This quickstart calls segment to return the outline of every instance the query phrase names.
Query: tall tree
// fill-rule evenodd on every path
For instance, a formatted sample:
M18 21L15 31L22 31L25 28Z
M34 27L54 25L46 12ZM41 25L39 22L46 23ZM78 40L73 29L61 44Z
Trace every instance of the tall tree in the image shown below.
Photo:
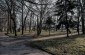
M66 23L65 27L66 25L67 35L68 38L69 29L68 18L67 13L69 13L74 14L73 10L76 6L75 1L67 0L58 0L56 3L56 11L54 12L58 12L54 15L60 16L59 21L65 21Z

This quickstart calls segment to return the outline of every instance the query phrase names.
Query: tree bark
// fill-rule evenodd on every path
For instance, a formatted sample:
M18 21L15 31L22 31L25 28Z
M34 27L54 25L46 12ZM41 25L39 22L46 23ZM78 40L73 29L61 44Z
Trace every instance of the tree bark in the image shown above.
M24 34L24 30L23 19L23 2L25 1L22 0L22 36Z

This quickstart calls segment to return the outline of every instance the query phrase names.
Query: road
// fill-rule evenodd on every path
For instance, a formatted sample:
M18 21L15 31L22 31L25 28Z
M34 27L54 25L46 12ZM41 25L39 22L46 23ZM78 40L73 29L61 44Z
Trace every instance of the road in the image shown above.
M47 53L35 48L29 47L31 46L19 45L14 45L10 46L0 46L0 55L51 55Z
M39 50L39 49L33 48L28 45L27 47L24 43L24 42L23 42L24 40L21 39L20 40L17 40L16 38L10 38L10 37L4 35L0 36L0 55L51 55L43 51ZM11 44L11 43L13 43ZM19 42L18 41L19 41ZM17 42L18 42L18 43Z
M13 38L6 36L0 36L0 55L51 55L47 53L35 48L30 47L29 45L27 46L24 44L27 43L30 41L34 41L45 40L59 38L66 37L66 33L65 35L53 36L40 38L33 39L29 39L28 37L21 38L15 39L17 38ZM69 36L73 35L77 35L77 33L73 33L75 34L69 34Z

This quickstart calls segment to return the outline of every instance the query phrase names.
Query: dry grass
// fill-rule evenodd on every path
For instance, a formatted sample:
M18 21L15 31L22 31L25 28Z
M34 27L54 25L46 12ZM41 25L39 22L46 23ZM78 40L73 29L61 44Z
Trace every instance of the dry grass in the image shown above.
M52 31L50 32L50 36L62 35L66 34L67 33L64 29L64 31L59 30L57 31ZM49 31L45 31L43 30L40 35L39 37L49 37ZM75 30L71 30L71 33L76 33L76 31Z
M37 36L37 32L35 31L30 31L32 32L26 31L25 30L24 35L29 35L27 36L31 35L29 36L34 36L38 38L45 37L49 37L49 31L42 30L41 34L39 35L41 36ZM66 33L66 31L63 31L59 30L57 31L52 31L50 32L50 36L61 35L67 34ZM23 36L21 34L21 32L17 32L18 37L19 36ZM11 36L15 36L14 35L13 33L11 33L7 35ZM71 30L72 33L77 32L75 30Z
M85 55L85 35L80 35L78 36L74 36L69 38L65 38L55 39L42 41L32 42L32 43L41 47L45 50L55 54L56 55Z

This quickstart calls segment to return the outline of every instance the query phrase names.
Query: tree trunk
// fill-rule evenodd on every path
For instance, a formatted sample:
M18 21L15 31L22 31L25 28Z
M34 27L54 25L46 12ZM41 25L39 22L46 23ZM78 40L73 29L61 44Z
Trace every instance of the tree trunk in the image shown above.
M84 10L82 6L81 9L81 14L82 26L82 33L85 34L85 32L84 27L85 29L84 24Z
M50 30L51 26L49 24L49 37L50 35Z
M24 30L23 19L23 2L25 1L22 0L22 36L24 34Z
M80 21L79 23L80 14L80 10L77 11L79 11L78 15L78 19L77 28L78 36L79 34L79 25Z
M67 36L68 38L69 36L69 30L68 27L69 29L68 25L67 14L67 7L66 2L67 4L66 0L65 1L65 11L66 21L67 23L66 24Z
M31 28L32 22L32 15L33 15L31 11L30 18L29 28L29 32L31 32Z
M7 29L7 35L9 32L9 18L10 20L9 15L9 11L8 14L8 18L7 22L8 20Z
M24 19L24 29L26 32L26 20L29 13L29 11L28 11Z

